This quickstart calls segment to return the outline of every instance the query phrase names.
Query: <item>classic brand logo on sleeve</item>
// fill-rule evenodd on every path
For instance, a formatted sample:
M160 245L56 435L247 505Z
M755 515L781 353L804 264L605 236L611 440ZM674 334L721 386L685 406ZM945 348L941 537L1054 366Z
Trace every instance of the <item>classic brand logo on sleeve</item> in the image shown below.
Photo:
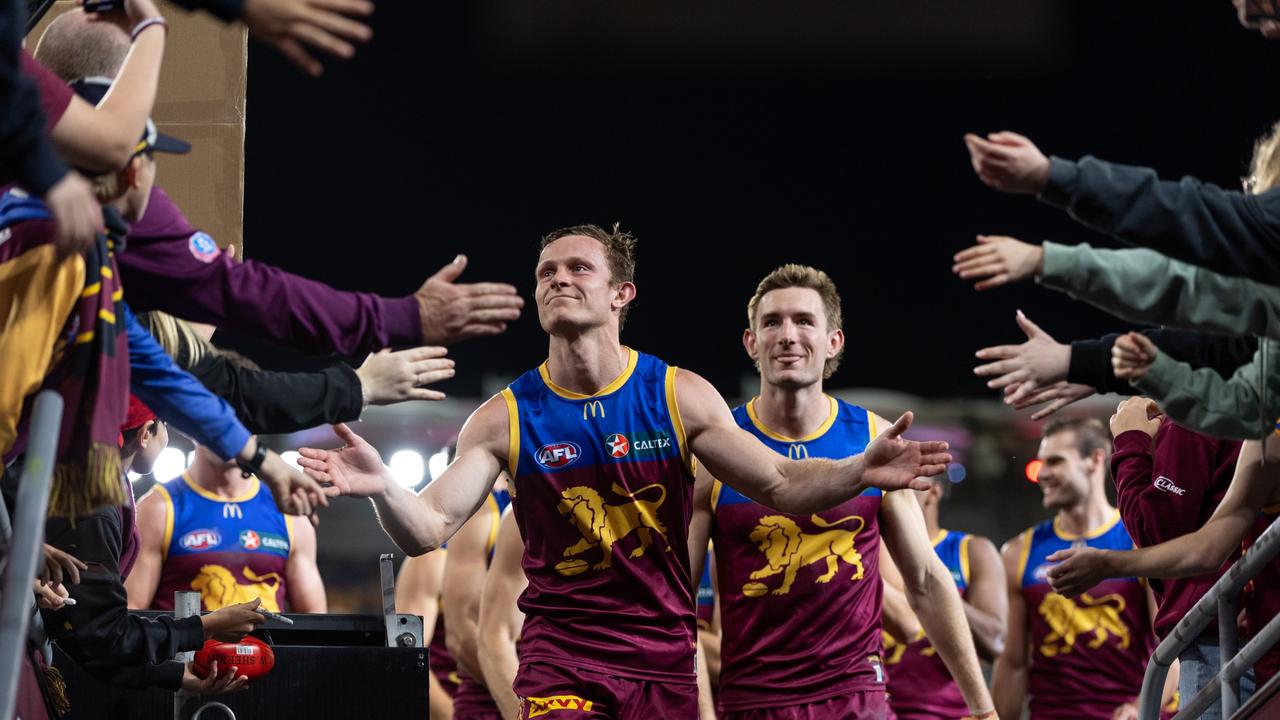
M1156 488L1166 492L1169 492L1178 496L1184 496L1186 492L1185 489L1175 484L1168 478L1164 476L1158 476L1154 482Z
M221 538L219 532L215 529L199 529L186 533L180 540L180 546L185 549L195 551L200 551L212 549L218 547L221 543Z
M192 255L201 262L206 263L212 263L221 254L221 250L211 236L203 232L197 232L189 237L189 249Z
M571 464L579 458L581 453L580 447L576 443L566 441L548 444L539 449L536 455L536 459L539 464L547 468L560 468Z

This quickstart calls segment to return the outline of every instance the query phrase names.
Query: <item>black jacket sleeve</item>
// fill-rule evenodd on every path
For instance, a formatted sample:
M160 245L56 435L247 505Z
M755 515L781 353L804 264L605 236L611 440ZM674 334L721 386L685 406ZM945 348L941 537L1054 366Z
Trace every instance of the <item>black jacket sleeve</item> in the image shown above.
M235 365L224 356L207 354L187 370L209 389L228 402L246 427L253 433L279 434L292 432L325 424L357 420L364 407L360 379L350 367L340 362L321 371L308 373L290 373L256 370Z
M1173 359L1186 362L1196 367L1211 367L1225 377L1230 377L1238 367L1251 361L1257 346L1256 338L1240 337L1166 329L1147 329L1140 331ZM1114 333L1095 340L1075 341L1071 343L1071 354L1067 382L1092 386L1100 393L1134 394L1138 391L1126 380L1115 378L1112 371L1111 358L1112 346L1120 334Z
M1039 198L1049 204L1066 209L1071 217L1094 229L1111 235L1128 244L1150 248L1165 255L1228 275L1245 277L1271 284L1280 279L1280 187L1253 196L1226 190L1188 177L1176 182L1160 180L1153 169L1113 164L1086 155L1078 163L1056 157L1051 160L1050 180Z
M232 22L240 19L243 12L244 0L173 0L174 4L189 10L203 9L217 17L225 22Z
M25 27L25 10L20 0L0 0L0 182L15 181L35 196L42 197L69 172L44 131L44 120L35 83L20 72L20 45Z
M48 543L76 556L90 567L81 573L81 583L67 586L70 594L78 603L55 611L43 610L45 624L50 637L84 668L103 681L141 688L153 684L176 689L181 680L181 663L174 683L172 670L163 664L179 652L200 649L204 641L203 627L198 616L178 620L165 617L153 620L130 614L127 609L127 594L119 573L119 558L123 538L120 510L108 506L91 515L77 518L74 525L62 518L48 518L46 531Z

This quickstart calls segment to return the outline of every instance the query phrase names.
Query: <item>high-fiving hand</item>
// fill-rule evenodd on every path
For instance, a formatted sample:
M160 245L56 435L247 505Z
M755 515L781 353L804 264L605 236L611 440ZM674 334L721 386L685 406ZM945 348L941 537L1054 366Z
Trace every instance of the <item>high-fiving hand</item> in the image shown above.
M980 180L985 184L1003 192L1031 194L1037 194L1043 191L1049 180L1051 162L1027 137L1006 131L991 134L984 138L972 133L964 135L964 141L971 157L971 163Z
M962 279L977 279L975 289L981 291L1032 278L1042 270L1044 252L1041 246L1029 244L1011 237L978 235L977 244L953 255L953 272Z
M299 449L299 464L310 477L320 482L330 484L324 491L331 496L343 496L366 497L380 493L393 480L376 449L344 424L335 424L332 429L345 446L334 450L327 450L303 447Z
M913 420L913 414L907 411L891 427L867 446L863 454L865 465L862 478L868 484L886 491L908 488L926 491L933 484L927 479L944 471L953 458L947 453L948 445L945 441L913 441L904 439L902 435L910 426Z

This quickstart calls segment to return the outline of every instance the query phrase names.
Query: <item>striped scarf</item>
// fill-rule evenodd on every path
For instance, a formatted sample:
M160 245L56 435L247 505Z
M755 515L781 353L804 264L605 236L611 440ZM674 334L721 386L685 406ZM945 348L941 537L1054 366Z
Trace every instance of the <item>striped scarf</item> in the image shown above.
M103 211L109 230L81 255L85 279L68 317L54 319L62 324L49 357L36 359L50 367L39 388L55 390L65 401L49 505L49 515L75 517L105 505L121 505L124 501L118 440L119 429L125 417L129 391L129 363L127 337L118 319L123 293L112 251L122 244L126 227L109 207ZM38 251L52 243L54 226L41 202L12 192L0 197L0 232L13 231L7 241L0 245L0 264ZM15 449L22 449L31 404L24 401ZM0 333L7 332L8 326L0 325ZM0 370L0 382L7 380Z

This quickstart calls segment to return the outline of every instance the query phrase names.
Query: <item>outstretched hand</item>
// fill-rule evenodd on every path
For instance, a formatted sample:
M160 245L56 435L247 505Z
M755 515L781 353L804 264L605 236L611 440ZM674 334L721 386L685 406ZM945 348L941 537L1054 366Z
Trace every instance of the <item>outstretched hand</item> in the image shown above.
M447 396L441 391L430 389L425 386L453 377L455 373L453 360L446 357L448 349L438 346L427 346L393 352L387 349L369 355L356 372L360 380L365 403L372 405L386 405L409 400L443 400Z
M1147 372L1158 356L1159 351L1156 345L1142 333L1131 332L1118 338L1112 346L1112 361L1113 373L1116 378L1133 381L1141 379Z
M1090 589L1108 577L1107 570L1106 551L1088 547L1078 547L1057 551L1046 558L1047 562L1057 563L1047 570L1048 582L1054 591L1068 598L1073 598Z
M349 59L356 53L353 44L367 42L372 36L372 29L358 20L371 15L375 6L367 0L244 0L241 18L255 38L274 47L296 66L313 77L322 74L323 66L308 50L318 50L340 59Z
M1097 390L1092 386L1064 381L1060 381L1024 395L1017 392L1022 388L1016 384L1005 388L1006 397L1004 401L1015 409L1020 410L1040 405L1045 405L1030 416L1030 420L1037 421L1046 418L1067 405L1096 394ZM1016 401L1010 398L1015 395L1021 396Z
M268 487L279 510L285 514L306 516L313 525L318 525L320 519L316 513L319 507L328 505L327 497L319 484L313 479L297 471L273 451L268 451L266 457L256 475Z
M947 453L948 445L945 441L911 441L901 437L913 422L913 414L907 411L891 427L868 445L863 454L865 465L862 479L869 485L888 491L908 488L927 491L931 486L931 481L926 478L943 473L953 458Z
M1029 244L1012 237L977 235L977 244L955 254L952 271L962 279L977 279L975 289L981 291L1032 278L1043 269L1043 250L1041 246Z
M991 134L984 138L972 133L964 135L964 141L971 157L971 163L980 180L985 184L1003 192L1030 194L1037 194L1043 191L1048 182L1050 174L1050 161L1029 139L1016 133L1004 131Z
M343 423L333 425L334 432L343 443L343 447L333 450L299 448L299 464L310 477L322 483L331 484L324 491L331 496L343 496L366 497L380 493L393 481L377 450Z
M424 344L445 345L475 337L495 335L505 331L506 323L518 319L524 302L513 285L502 283L483 283L459 284L455 282L467 265L466 255L458 255L455 259L427 280L417 293Z
M1002 390L1016 384L1018 389L1005 395L1004 403L1012 405L1042 390L1048 385L1066 379L1071 355L1071 347L1058 342L1018 310L1014 318L1028 340L1020 345L1006 345L983 348L976 352L976 358L993 361L974 368L975 375L994 378L986 383L989 388Z

